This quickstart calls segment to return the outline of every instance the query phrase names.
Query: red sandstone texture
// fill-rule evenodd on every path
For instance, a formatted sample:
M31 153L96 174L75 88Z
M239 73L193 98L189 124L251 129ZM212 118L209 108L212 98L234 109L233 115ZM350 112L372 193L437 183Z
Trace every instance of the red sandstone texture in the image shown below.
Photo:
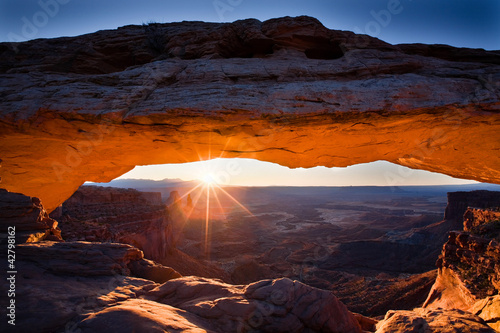
M500 211L498 210L481 209L475 208L469 208L464 215L464 231L468 231L473 232L476 230L480 233L482 228L477 228L488 224L500 220Z
M480 316L494 329L500 329L500 308L499 304L500 278L500 222L497 205L488 209L468 208L464 215L464 231L451 231L448 240L444 245L437 263L438 269L438 277L424 305L427 309L450 308L464 310Z
M324 28L316 19L301 17L265 21L247 20L225 25L195 22L129 27L77 37L30 41L19 44L0 44L0 124L1 188L31 196L21 198L20 210L29 214L26 231L39 230L57 237L57 225L46 216L87 181L108 181L138 165L194 161L209 156L257 158L293 167L338 166L381 160L469 179L500 183L499 98L500 69L498 52L423 45L390 45L374 38ZM90 332L109 331L106 322L138 330L173 329L220 331L241 326L248 330L285 327L286 331L360 332L356 318L331 294L286 279L268 280L245 286L233 286L194 277L158 283L179 276L173 269L145 260L141 251L126 244L77 242L39 242L19 245L20 285L19 308L25 309L26 318L20 318L20 330L30 331L35 325L42 332L79 328ZM442 332L453 329L452 323L462 330L488 332L498 325L498 258L497 242L484 240L494 230L481 223L476 235L454 233L445 247L435 291L443 299L442 285L479 316L458 310L421 310L391 313L378 326L380 332L400 332L423 329ZM260 307L266 311L257 323L250 316ZM2 218L23 220L24 216L2 212ZM207 288L206 298L198 299L198 291ZM39 197L46 205L47 212L32 197ZM276 291L285 298L272 298Z
M359 321L363 320L362 316L354 316L331 292L314 288L288 279L265 280L249 285L230 285L216 279L207 279L193 276L181 278L177 272L169 268L144 259L141 251L129 245L112 243L68 242L64 243L41 242L18 245L19 256L18 265L23 274L18 276L18 288L19 296L16 300L18 308L22 310L15 327L21 331L30 331L36 322L37 332L51 332L66 328L80 329L84 332L135 331L148 332L160 329L164 331L209 332L305 332L361 332ZM5 328L6 322L2 320L0 328Z

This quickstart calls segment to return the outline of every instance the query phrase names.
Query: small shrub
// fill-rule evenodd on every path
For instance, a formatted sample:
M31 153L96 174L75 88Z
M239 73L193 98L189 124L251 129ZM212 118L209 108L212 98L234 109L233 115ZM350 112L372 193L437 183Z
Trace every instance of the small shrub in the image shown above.
M142 24L145 32L148 45L149 48L159 54L163 53L166 46L166 42L164 34L160 24L158 23L151 22L147 24Z

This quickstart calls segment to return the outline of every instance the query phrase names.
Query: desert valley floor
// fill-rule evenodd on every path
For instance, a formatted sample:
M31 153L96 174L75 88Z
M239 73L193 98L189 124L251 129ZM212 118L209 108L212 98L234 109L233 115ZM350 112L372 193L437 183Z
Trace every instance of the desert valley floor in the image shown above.
M174 223L174 230L177 256L167 255L161 262L178 270L183 274L220 278L233 284L246 284L265 279L287 277L320 288L330 290L352 311L371 316L382 316L390 309L410 309L423 304L436 277L436 261L447 238L447 227L442 222L447 204L447 191L498 187L492 185L466 186L362 187L228 187L210 190L209 218L207 224L206 191L201 189L193 191L188 182L176 187L161 187L157 184L137 182L129 184L143 191L162 193L164 202L170 195L171 191L178 191L187 218ZM187 257L198 263L182 269L172 262L186 261ZM188 192L192 198L193 208L186 208ZM210 269L194 268L201 265ZM86 240L74 235L74 239Z

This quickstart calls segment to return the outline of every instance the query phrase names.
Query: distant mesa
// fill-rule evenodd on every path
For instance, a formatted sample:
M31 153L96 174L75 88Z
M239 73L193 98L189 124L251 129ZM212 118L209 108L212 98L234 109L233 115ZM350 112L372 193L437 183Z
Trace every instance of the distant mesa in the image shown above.
M170 196L167 198L166 203L167 206L177 205L180 204L181 198L178 191L176 190L170 192Z

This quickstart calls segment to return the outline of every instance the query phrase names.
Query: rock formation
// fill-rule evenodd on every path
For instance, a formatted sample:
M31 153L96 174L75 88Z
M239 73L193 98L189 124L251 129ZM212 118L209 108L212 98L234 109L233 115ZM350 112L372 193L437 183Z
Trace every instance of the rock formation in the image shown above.
M171 191L169 196L167 199L165 204L170 207L173 206L177 206L181 207L181 198L178 191L174 190L175 191Z
M498 294L500 290L500 216L497 206L489 209L468 208L464 215L464 231L451 231L448 240L445 244L437 263L438 269L438 277L424 305L428 309L447 308L463 310L477 314L487 322L491 327L500 328L500 309L498 305ZM500 196L498 192L492 192L491 196L497 194L497 200Z
M256 330L262 332L361 332L359 323L363 317L353 315L346 308L331 292L320 290L289 279L267 280L252 284L235 286L223 283L219 280L191 277L180 278L178 273L169 268L144 259L141 251L129 245L109 243L70 242L60 243L45 242L18 244L18 269L24 273L17 275L17 294L16 302L19 313L16 324L16 330L29 332L36 324L37 332L49 332L80 329L84 332L135 331L152 331L160 328L166 331L176 330L190 332L248 332ZM0 323L0 329L6 328L5 320ZM8 282L2 281L2 287Z
M434 310L422 309L416 309L413 311L389 311L386 315L383 321L378 323L376 333L413 332L438 333L452 333L457 332L480 333L494 333L495 331L486 325L480 317L460 310L450 310L438 309Z
M382 239L399 244L406 244L413 247L417 251L412 252L410 256L413 259L406 263L416 262L418 267L434 266L436 260L442 251L442 245L448 241L448 233L453 230L462 230L465 226L467 218L483 220L487 217L482 214L489 216L497 213L486 213L490 207L500 207L500 195L496 191L479 190L467 192L461 191L447 193L447 205L445 211L443 220L420 228L413 228L410 232L400 233L394 233ZM478 208L477 210L469 209L469 207L474 207ZM476 214L474 218L471 214Z
M493 226L489 222L500 220L500 210L481 209L475 208L468 208L464 215L464 231L469 232L483 234L487 231L485 230L481 230L489 226ZM500 207L500 204L497 206Z
M219 332L246 332L250 331L267 332L302 332L306 330L320 332L360 332L360 328L354 316L330 292L310 287L299 282L287 279L265 280L245 286L237 286L225 284L215 280L188 277L170 281L148 292L145 298L156 302L168 304L195 314L202 318L209 319Z
M152 192L142 192L132 189L126 189L92 186L81 186L62 206L62 215L59 219L62 228L67 231L67 240L78 240L104 242L118 242L132 245L142 250L147 258L160 261L174 248L172 222L162 202L160 193Z
M171 205L167 210L162 202L160 192L142 192L132 189L92 186L84 185L59 207L57 212L61 227L63 228L66 240L72 241L115 242L133 245L143 251L145 257L160 263L166 263L183 274L222 279L230 282L228 274L215 265L195 259L176 249L176 243L182 234L182 229L186 218L180 205ZM55 217L54 212L50 215Z
M448 204L445 211L444 219L452 221L452 226L453 230L462 230L464 227L464 215L469 208L470 207L486 209L493 207L500 207L500 197L498 193L494 191L478 190L479 191L462 192L464 191L450 192L447 194L448 200Z
M489 326L496 330L498 333L500 330L500 294L495 296L491 296L483 299L474 304L473 308L470 308L470 312L476 314L486 322L487 322Z
M190 332L380 332L407 332L411 331L440 332L491 332L500 329L499 266L500 259L498 210L494 206L487 209L469 208L464 212L466 232L452 231L438 263L439 275L423 309L389 311L380 322L351 312L329 291L314 288L286 278L264 280L246 285L230 285L219 280L193 276L183 277L164 260L163 265L144 258L143 252L127 244L71 241L67 242L40 241L16 245L16 268L21 274L16 275L16 305L19 311L15 328L26 332L35 325L40 332L67 331L79 330L83 332L176 330ZM83 187L70 202L69 207L62 207L63 213L76 212L88 217L91 209L83 209L86 194L92 193L87 206L92 208L97 197L108 198L98 212L110 212L114 202L126 211L131 200L146 206L155 195L147 194L143 197L135 191L110 188ZM8 204L2 214L10 211L14 221L29 221L19 226L29 225L33 229L33 216L38 223L48 216L39 200L3 191L2 196ZM494 203L495 193L475 192L490 197ZM113 224L113 219L104 217L103 221ZM4 280L1 285L6 291L8 281ZM2 331L7 325L5 321L0 324ZM0 305L6 306L6 297Z
M284 18L265 21L247 20L224 24L196 22L131 26L81 36L0 44L0 188L0 224L15 224L21 241L16 248L18 270L16 300L19 311L17 330L46 332L80 330L84 332L109 331L109 326L133 331L172 330L225 332L229 330L285 332L359 332L375 322L353 314L332 294L288 279L265 280L248 285L233 286L214 279L183 277L173 269L144 258L143 252L131 245L92 242L53 242L46 239L61 239L57 223L48 216L86 181L108 181L139 165L188 162L215 157L246 157L274 162L291 167L342 166L381 160L467 179L500 183L500 116L500 52L425 45L391 45L371 37L328 29L310 17ZM377 326L379 332L466 330L470 332L488 332L499 327L499 252L496 213L470 210L466 232L452 232L438 263L440 273L423 310L390 312ZM151 257L160 257L165 249L154 244L169 244L165 221L153 212L148 223L120 225L129 237L118 238L113 229L105 227L93 236L137 244ZM446 221L461 218L467 206L447 209ZM108 213L90 218L117 227L120 223ZM92 202L94 194L79 199L88 200L98 214L109 208ZM397 185L402 175L387 175L388 185ZM119 197L137 198L124 192ZM437 309L442 304L456 309ZM0 322L2 332L7 321Z
M187 219L186 213L182 203L182 199L177 190L175 190L170 192L170 194L166 201L166 205L168 209L170 220L172 224L172 230L171 241L174 247L176 246L180 240L182 236L182 232L186 223Z
M69 242L43 242L18 244L16 248L16 265L18 273L16 277L16 306L17 312L15 330L21 332L30 332L36 328L36 332L55 332L72 330L80 315L109 306L119 301L128 299L157 286L154 281L142 279L136 276L155 278L157 282L164 282L169 279L181 276L170 268L145 260L141 251L129 245L109 243ZM6 320L1 320L0 331L9 332ZM4 278L1 284L2 290L7 290L7 282ZM7 296L1 299L2 308L8 301Z
M61 231L56 220L52 219L44 208L39 198L26 196L18 193L12 193L0 188L0 221L1 231L0 244L6 245L7 239L7 233L9 229L13 227L13 231L17 243L34 242L45 240L62 241Z
M500 193L483 191L448 193L448 204L445 215L445 221L455 222L460 220L459 216L463 216L464 231L450 231L448 240L444 245L437 263L438 269L438 276L422 308L417 308L412 311L390 311L386 314L384 319L377 324L377 332L480 332L492 332L500 330L500 298L498 294L500 289L500 225L498 207L500 203ZM493 208L467 208L468 203Z
M0 81L1 188L41 198L50 213L86 181L109 181L138 165L189 162L216 156L256 158L292 167L342 166L381 160L469 179L500 183L499 131L500 52L424 45L391 45L372 37L328 29L315 19L308 17L286 17L267 21L245 20L227 24L192 22L130 26L80 36L0 44ZM401 175L389 175L388 182L396 185Z

